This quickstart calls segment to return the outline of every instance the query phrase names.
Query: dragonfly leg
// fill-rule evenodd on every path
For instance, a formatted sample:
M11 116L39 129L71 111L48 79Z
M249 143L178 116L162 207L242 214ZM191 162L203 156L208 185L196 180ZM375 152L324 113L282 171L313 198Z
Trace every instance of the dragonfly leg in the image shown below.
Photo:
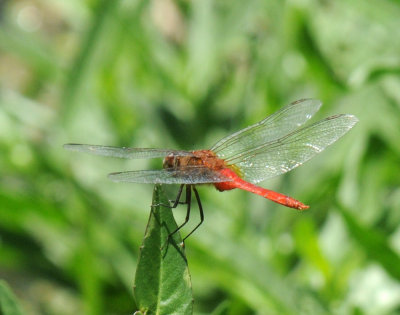
M189 220L190 216L191 204L191 185L186 185L186 199L185 203L187 203L187 211L185 219L185 221L180 225L172 232L168 235L168 239L174 234L180 230ZM176 205L178 204L177 200L176 202L175 201ZM184 185L180 186L183 187L183 186ZM178 201L180 200L178 199L177 199ZM197 196L196 197L197 199Z
M179 205L177 204L186 204L187 202L188 201L182 202L180 202L180 200L183 190L184 184L182 184L179 189L178 192L177 197L173 201L173 205L160 203L151 206L161 206L169 208L175 208ZM172 202L171 199L170 202Z
M172 206L171 207L171 208L175 208L179 205L177 204L181 204L183 202L180 202L181 195L183 191L184 184L183 184L181 185L180 186L180 187L178 191L177 197L176 197L174 202ZM187 203L187 197L186 195L186 200L183 204Z
M199 194L195 186L192 186L198 204L200 217L200 221L196 226L189 234L184 237L183 242L201 225L203 223L204 219L204 214Z

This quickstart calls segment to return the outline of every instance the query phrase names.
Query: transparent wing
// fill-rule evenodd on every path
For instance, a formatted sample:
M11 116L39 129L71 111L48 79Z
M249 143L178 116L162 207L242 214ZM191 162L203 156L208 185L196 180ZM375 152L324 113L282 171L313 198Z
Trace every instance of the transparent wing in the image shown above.
M226 160L227 163L236 165L240 170L244 178L249 181L255 183L287 172L295 168L308 160L344 135L347 132L359 121L354 115L336 115L295 131L281 138L252 149L238 153L232 156Z
M213 146L211 150L216 153L218 157L225 159L229 158L239 152L246 151L263 145L267 142L271 142L284 136L301 126L317 112L322 104L319 100L311 99L302 99L288 105L259 122L222 139Z
M107 176L112 180L118 182L148 183L157 184L200 184L232 181L231 179L222 175L218 172L202 166L192 166L188 167L175 169L147 170L133 171L112 173Z
M63 147L68 150L74 151L83 152L96 155L114 157L132 159L162 158L172 153L176 156L190 156L193 154L188 151L182 151L163 149L141 148L116 147L108 146L96 145L80 144L65 144Z

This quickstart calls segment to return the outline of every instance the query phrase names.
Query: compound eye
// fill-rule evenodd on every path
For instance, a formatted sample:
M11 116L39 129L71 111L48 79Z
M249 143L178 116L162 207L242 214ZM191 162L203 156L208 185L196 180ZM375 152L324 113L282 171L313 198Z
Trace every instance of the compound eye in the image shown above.
M176 162L175 160L176 160L173 154L171 153L169 154L164 158L163 163L163 168L169 168L174 167L174 166Z

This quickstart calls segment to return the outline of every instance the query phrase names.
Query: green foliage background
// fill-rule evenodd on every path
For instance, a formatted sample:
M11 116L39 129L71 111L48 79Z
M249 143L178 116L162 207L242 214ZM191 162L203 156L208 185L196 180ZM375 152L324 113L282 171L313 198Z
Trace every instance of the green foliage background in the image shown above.
M81 1L19 0L0 2L0 275L12 288L29 314L126 314L135 311L132 286L138 254L150 209L152 185L116 184L105 179L108 172L161 167L161 161L125 161L82 155L62 150L62 143L72 142L139 147L161 147L185 149L208 148L221 137L259 120L292 101L306 97L319 98L325 103L316 119L339 113L355 114L361 121L350 133L310 162L291 173L261 184L266 187L288 194L312 206L308 212L299 213L245 192L235 191L220 193L211 187L199 187L207 221L185 244L192 279L196 314L400 314L400 188L400 6L397 1L382 0L326 1L301 0L281 1L254 0L248 1L99 0ZM178 221L183 219L185 211L180 207L173 212ZM176 186L169 191L173 199Z

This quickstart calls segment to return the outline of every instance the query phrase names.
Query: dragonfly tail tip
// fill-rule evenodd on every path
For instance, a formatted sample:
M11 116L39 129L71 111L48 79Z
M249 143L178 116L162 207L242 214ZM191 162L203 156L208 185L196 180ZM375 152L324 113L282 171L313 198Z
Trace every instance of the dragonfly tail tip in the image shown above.
M310 206L306 205L305 205L301 203L301 204L298 205L297 209L300 210L306 210L310 208Z

